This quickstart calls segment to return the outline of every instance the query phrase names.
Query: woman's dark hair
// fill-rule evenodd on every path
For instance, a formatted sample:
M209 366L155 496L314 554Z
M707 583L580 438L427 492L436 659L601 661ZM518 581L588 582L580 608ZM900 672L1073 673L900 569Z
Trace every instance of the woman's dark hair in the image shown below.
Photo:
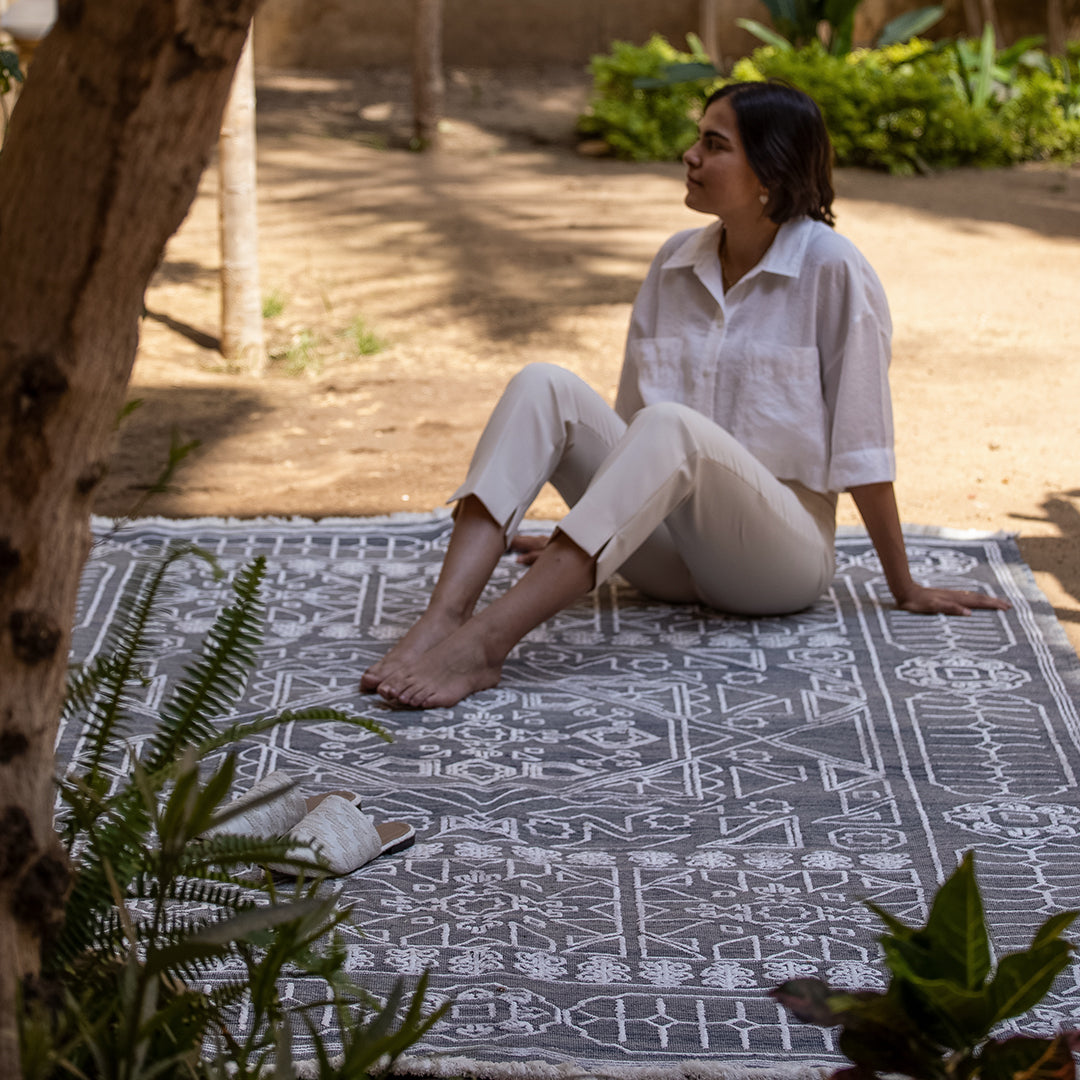
M831 174L832 148L822 115L816 103L805 93L784 83L770 81L728 84L710 95L705 107L725 98L731 103L747 159L756 176L769 192L766 214L776 225L804 215L831 225L836 222L831 208L834 195Z

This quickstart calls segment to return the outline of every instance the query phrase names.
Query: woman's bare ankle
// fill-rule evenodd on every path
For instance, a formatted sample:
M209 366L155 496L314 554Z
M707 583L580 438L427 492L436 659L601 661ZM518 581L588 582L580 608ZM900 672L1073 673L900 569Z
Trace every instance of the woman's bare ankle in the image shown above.
M467 617L439 608L429 607L388 652L365 671L361 679L360 687L363 692L373 692L386 677L391 672L425 653L445 639L467 621Z

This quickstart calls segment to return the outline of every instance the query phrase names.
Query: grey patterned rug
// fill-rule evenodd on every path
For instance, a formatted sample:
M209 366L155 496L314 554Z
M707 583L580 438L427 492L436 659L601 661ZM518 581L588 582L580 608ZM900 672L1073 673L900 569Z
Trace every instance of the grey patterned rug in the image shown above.
M1049 912L1080 905L1078 664L1011 540L908 534L914 572L925 580L1007 596L1014 608L964 619L913 616L893 610L876 557L864 536L840 539L834 587L813 609L788 617L751 620L651 602L616 580L531 634L510 656L501 685L447 710L394 712L355 691L360 674L417 617L438 570L450 522L436 517L310 522L139 522L97 548L85 572L74 650L80 659L94 654L137 560L156 557L173 537L195 540L232 572L258 553L268 556L266 638L242 707L243 715L321 703L379 718L395 737L390 746L359 730L331 724L282 729L240 755L245 785L274 769L288 770L307 790L352 788L375 817L413 822L418 844L336 883L360 915L349 945L352 971L376 993L401 976L431 970L434 994L455 1004L411 1062L416 1073L495 1076L649 1075L735 1077L759 1068L774 1076L807 1076L842 1060L828 1031L791 1022L764 992L792 976L820 976L841 987L881 987L876 923L859 901L869 897L904 920L924 919L927 899L964 850L973 848L998 948L1021 948ZM179 564L148 695L158 697L194 649L227 594L200 559ZM1024 1029L1043 1032L1080 1017L1078 976L1070 972ZM522 571L508 558L496 573L491 596ZM61 731L59 757L69 754L80 732Z

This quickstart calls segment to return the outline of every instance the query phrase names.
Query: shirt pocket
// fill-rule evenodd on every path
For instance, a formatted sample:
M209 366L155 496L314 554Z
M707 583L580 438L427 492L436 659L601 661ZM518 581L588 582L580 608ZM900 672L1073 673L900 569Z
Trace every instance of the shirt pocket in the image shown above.
M816 347L796 347L756 341L744 344L737 361L726 368L720 395L730 432L746 444L773 444L784 456L809 454L819 461L827 451L828 442L826 410L824 401L819 353Z
M637 339L629 344L630 361L635 365L640 396L645 405L667 402L682 403L710 417L714 415L716 380L715 364L701 359L705 354L704 348L694 349L686 339L679 337Z

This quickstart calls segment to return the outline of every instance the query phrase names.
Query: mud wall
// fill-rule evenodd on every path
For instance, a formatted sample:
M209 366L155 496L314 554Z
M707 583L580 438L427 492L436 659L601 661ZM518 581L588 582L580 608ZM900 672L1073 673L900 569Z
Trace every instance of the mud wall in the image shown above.
M615 38L639 42L658 32L682 48L687 31L701 32L705 0L445 0L444 55L448 66L501 68L585 65L592 54L606 51ZM266 0L256 21L256 61L265 67L335 70L373 66L398 67L411 63L413 0ZM728 59L749 53L757 40L734 25L736 17L750 17L768 23L766 8L759 0L714 0L719 54ZM1041 0L995 0L1004 37L1009 42L1022 35L1046 31L1046 4ZM856 41L867 44L890 18L930 0L865 0L857 14ZM933 33L943 35L966 32L963 0L946 0L947 16ZM1066 18L1072 36L1080 35L1080 0L1065 0Z

